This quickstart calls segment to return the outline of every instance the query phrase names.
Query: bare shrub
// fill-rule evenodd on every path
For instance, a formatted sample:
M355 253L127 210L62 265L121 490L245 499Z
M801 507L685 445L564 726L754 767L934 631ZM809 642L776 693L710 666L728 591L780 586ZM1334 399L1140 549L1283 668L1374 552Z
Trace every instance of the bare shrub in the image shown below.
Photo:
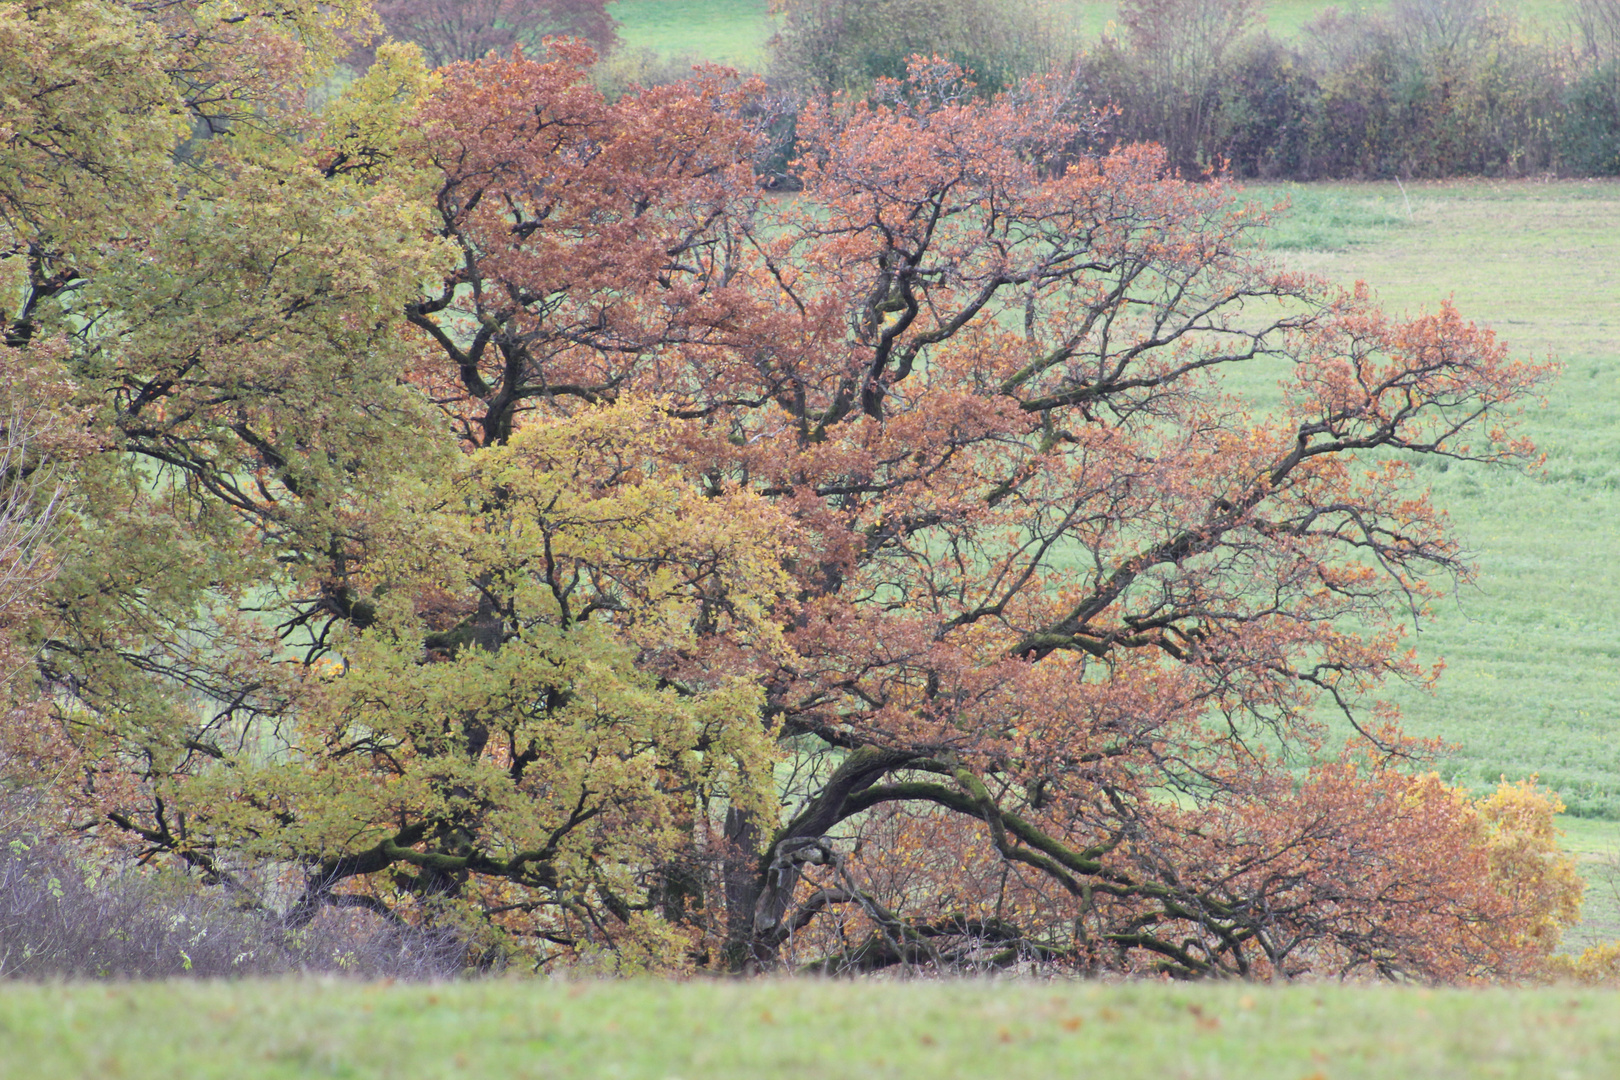
M391 925L365 910L326 908L304 926L292 927L272 910L251 907L182 873L127 866L91 866L66 844L41 837L28 828L29 808L23 797L13 795L0 801L0 978L143 978L268 976L292 973L325 973L367 978L438 979L454 977L466 967L465 947L455 934Z
M1573 17L1580 45L1585 55L1599 64L1620 58L1620 0L1576 0Z
M617 42L617 24L606 10L605 0L380 0L375 9L390 36L417 44L433 67L475 61L491 53L507 56L516 46L530 52L539 52L544 38L558 36L582 38L604 53L612 50Z

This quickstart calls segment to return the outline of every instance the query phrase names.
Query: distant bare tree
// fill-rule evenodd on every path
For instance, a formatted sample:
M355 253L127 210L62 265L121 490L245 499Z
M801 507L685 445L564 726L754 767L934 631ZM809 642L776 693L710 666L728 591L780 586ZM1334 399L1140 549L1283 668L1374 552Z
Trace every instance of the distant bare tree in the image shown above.
M1134 71L1114 103L1128 112L1129 135L1163 143L1176 167L1194 173L1212 164L1220 140L1216 131L1222 77L1228 72L1230 59L1264 21L1259 0L1121 0L1118 15Z
M600 53L606 53L617 43L617 23L606 11L607 0L381 0L376 9L390 36L417 44L429 62L435 66L480 59L492 52L507 54L517 45L532 52L546 36L563 36L587 39Z
M1489 0L1396 0L1391 9L1392 24L1398 38L1412 56L1425 58L1431 64L1475 55L1502 38L1510 23Z
M1576 0L1574 14L1575 23L1583 49L1589 57L1600 62L1620 57L1620 0Z

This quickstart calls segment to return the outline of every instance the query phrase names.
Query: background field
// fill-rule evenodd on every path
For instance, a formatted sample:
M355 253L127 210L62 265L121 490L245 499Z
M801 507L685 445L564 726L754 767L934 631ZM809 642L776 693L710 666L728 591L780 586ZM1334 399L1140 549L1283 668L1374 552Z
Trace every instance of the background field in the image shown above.
M1478 786L1534 774L1561 792L1572 813L1613 818L1620 813L1620 574L1614 555L1620 532L1620 203L1620 184L1591 182L1498 184L1473 182L1397 188L1393 185L1327 185L1250 191L1265 201L1292 196L1294 204L1277 233L1287 263L1344 282L1365 279L1393 310L1416 311L1450 296L1465 316L1489 323L1520 356L1553 357L1566 366L1544 409L1529 413L1524 426L1548 456L1544 469L1532 475L1431 461L1422 474L1480 562L1479 580L1440 609L1438 622L1415 641L1424 659L1444 658L1448 668L1437 693L1396 692L1414 730L1458 745L1442 769L1450 780Z
M769 0L618 0L607 8L621 24L621 37L627 48L649 49L666 57L699 57L745 69L760 70L766 61L765 41L776 28L769 14ZM1345 13L1386 7L1388 2L1358 3L1352 0L1335 4L1325 0L1269 0L1264 6L1266 28L1276 36L1288 38L1323 10L1335 6ZM1066 8L1083 41L1095 40L1116 17L1117 0L1056 0L1057 5ZM1567 19L1569 0L1509 0L1509 7L1530 26L1560 31Z
M620 22L622 46L632 49L649 49L663 56L700 58L749 70L760 70L765 62L765 41L775 29L768 12L768 0L620 0L607 6L611 15Z
M1620 993L1584 991L1431 991L1409 987L1178 985L1160 983L801 981L790 982L475 983L428 986L302 982L270 983L0 986L0 1080L64 1080L95 1076L137 1078L480 1077L792 1080L803 1077L1034 1078L1089 1076L1263 1080L1510 1078L1611 1078L1620 1067Z
M1620 938L1620 754L1620 575L1615 558L1620 539L1620 185L1613 182L1494 183L1477 181L1427 185L1318 185L1250 190L1262 200L1292 199L1273 241L1285 262L1342 281L1367 280L1394 309L1415 310L1449 296L1465 315L1493 326L1520 356L1552 356L1566 367L1543 408L1527 415L1525 426L1548 456L1544 469L1528 475L1435 461L1421 473L1477 557L1478 581L1441 609L1438 620L1416 643L1425 659L1444 657L1448 668L1435 694L1395 691L1413 732L1441 737L1456 746L1441 768L1452 781L1484 788L1498 779L1536 775L1561 793L1572 813L1610 820L1565 822L1567 847L1581 856L1589 883L1585 923L1567 938L1571 947Z

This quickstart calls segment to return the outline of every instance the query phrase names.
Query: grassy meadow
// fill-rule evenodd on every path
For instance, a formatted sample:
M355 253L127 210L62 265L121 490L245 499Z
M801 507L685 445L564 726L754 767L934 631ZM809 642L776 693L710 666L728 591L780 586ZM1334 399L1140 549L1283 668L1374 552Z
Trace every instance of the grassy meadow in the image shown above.
M1456 744L1442 771L1453 781L1479 786L1534 774L1561 793L1573 814L1620 817L1620 565L1614 557L1620 521L1620 184L1610 182L1503 183L1478 181L1425 185L1335 185L1250 189L1260 200L1294 199L1276 233L1286 263L1343 282L1365 279L1392 310L1415 311L1449 297L1466 317L1490 324L1517 355L1558 360L1566 370L1548 393L1547 406L1527 413L1524 426L1547 456L1544 468L1528 474L1439 461L1426 463L1422 474L1480 564L1479 578L1438 609L1438 620L1413 642L1424 659L1444 658L1448 667L1436 694L1396 691L1414 731Z
M619 22L622 46L629 49L648 49L665 57L702 59L748 70L763 70L766 60L765 42L775 30L769 11L769 0L618 0L608 5L608 12Z
M1484 790L1499 779L1537 775L1567 802L1565 847L1580 858L1588 884L1584 922L1565 939L1569 949L1620 938L1620 724L1620 440L1620 182L1461 182L1416 185L1342 184L1250 188L1250 195L1263 203L1290 200L1272 232L1271 246L1288 265L1347 283L1365 279L1392 310L1415 311L1449 297L1465 316L1492 326L1517 355L1557 360L1565 370L1549 390L1546 407L1528 412L1524 426L1547 456L1544 467L1528 474L1445 462L1429 462L1421 473L1479 563L1478 578L1437 610L1438 618L1414 642L1424 660L1445 659L1446 671L1433 694L1397 687L1393 693L1414 733L1443 738L1454 748L1439 765L1447 779Z
M1562 841L1563 848L1578 858L1587 886L1583 904L1583 921L1564 935L1563 951L1577 953L1586 947L1620 940L1620 826L1609 820L1566 817L1560 822L1564 835Z
M91 1076L131 1078L424 1078L481 1077L790 1080L801 1077L1034 1078L1081 1075L1250 1080L1356 1080L1360 1078L1608 1078L1620 1068L1620 993L1555 989L1507 992L1319 985L1284 987L1145 983L799 981L793 982L488 982L426 986L323 982L0 985L0 1080L67 1080Z

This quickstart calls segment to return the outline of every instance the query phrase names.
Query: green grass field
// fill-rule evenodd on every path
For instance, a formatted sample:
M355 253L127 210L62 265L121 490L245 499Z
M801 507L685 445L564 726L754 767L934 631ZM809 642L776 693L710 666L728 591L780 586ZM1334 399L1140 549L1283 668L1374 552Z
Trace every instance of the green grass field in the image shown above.
M1583 904L1583 921L1564 935L1563 951L1577 953L1588 946L1620 940L1620 826L1614 822L1588 818L1565 817L1561 823L1564 849L1577 857L1587 886Z
M1431 991L1412 987L1180 985L1158 983L803 981L791 982L488 982L425 986L325 983L0 985L0 1076L3 1080L340 1077L754 1080L834 1077L999 1078L1098 1076L1259 1080L1511 1078L1602 1080L1620 1073L1620 993L1554 989L1523 991Z
M665 57L702 59L750 70L762 70L766 59L765 41L775 29L768 12L769 0L619 0L608 5L609 13L621 23L620 36L624 46L631 49L648 49Z
M1447 778L1485 790L1500 777L1537 776L1560 792L1574 815L1564 818L1565 847L1579 857L1589 884L1584 921L1565 940L1569 949L1620 938L1620 760L1620 575L1614 553L1620 538L1620 185L1612 182L1500 183L1473 181L1408 186L1335 184L1249 189L1263 203L1292 200L1273 231L1272 243L1286 263L1343 282L1366 280L1393 309L1414 311L1449 296L1466 316L1491 325L1518 354L1561 361L1566 371L1549 391L1547 407L1530 412L1524 425L1547 455L1546 467L1531 475L1435 462L1421 473L1479 561L1479 579L1439 610L1439 618L1416 642L1425 659L1444 658L1448 669L1433 695L1397 688L1394 693L1415 733L1441 737L1456 747L1440 765Z
M1297 209L1285 215L1278 232L1286 263L1344 282L1365 279L1392 309L1414 311L1450 296L1465 316L1490 324L1520 356L1554 358L1566 366L1544 409L1528 413L1524 426L1548 456L1544 469L1530 475L1434 461L1421 473L1478 560L1479 580L1440 608L1438 621L1415 641L1421 656L1446 659L1447 671L1436 694L1396 692L1413 730L1457 744L1443 770L1450 779L1476 786L1536 774L1561 793L1574 814L1620 816L1620 563L1615 557L1620 525L1620 185L1611 182L1515 183L1464 182L1422 186L1352 185L1251 189L1263 201L1293 195Z

